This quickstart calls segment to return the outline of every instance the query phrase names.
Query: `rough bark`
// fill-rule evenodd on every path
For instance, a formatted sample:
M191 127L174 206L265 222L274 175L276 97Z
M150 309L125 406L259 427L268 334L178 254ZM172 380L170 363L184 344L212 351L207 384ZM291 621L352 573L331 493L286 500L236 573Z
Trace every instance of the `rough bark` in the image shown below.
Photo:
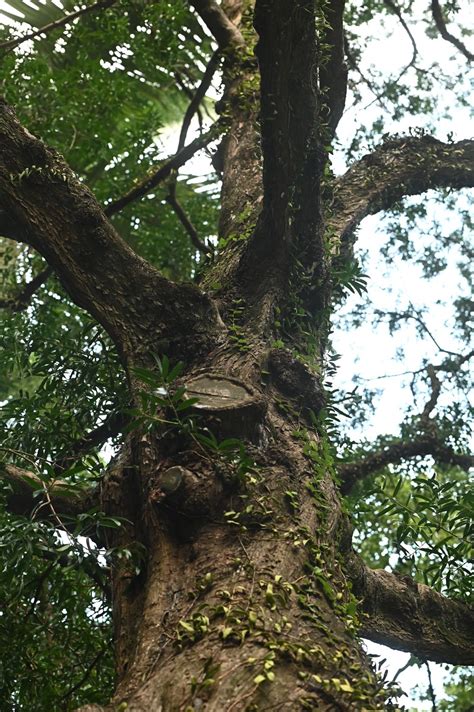
M390 139L381 145L373 152L364 157L335 182L332 216L329 222L331 234L336 241L343 241L349 238L354 229L365 216L389 209L404 197L419 194L431 189L450 187L457 189L474 186L474 140L464 140L457 143L446 144L428 135L419 138L405 137Z
M2 160L0 166L0 185L2 206L14 228L15 237L31 245L40 252L54 270L73 299L95 317L111 335L123 357L134 354L138 363L145 360L144 347L158 352L183 353L191 341L194 354L196 343L215 338L220 328L216 310L207 296L192 285L176 285L162 277L157 270L137 255L118 235L104 214L91 192L78 180L59 154L47 147L20 125L11 108L3 100L0 104L0 136L2 143ZM150 307L145 313L144 304ZM155 336L150 343L150 333Z
M470 454L457 452L438 438L426 435L417 437L410 441L397 440L387 445L382 449L374 452L359 461L338 464L338 471L341 482L341 491L347 494L354 486L358 482L374 473L379 472L389 464L397 464L406 459L431 455L439 462L456 465L464 469L468 470L474 466L474 456Z
M69 522L73 517L91 509L100 502L98 492L72 490L68 483L59 479L52 481L43 480L31 471L25 470L13 465L0 463L0 478L9 484L11 490L7 497L7 505L10 511L16 514L28 516L33 516L38 519L47 519L59 524L61 515L68 518L65 522Z
M361 560L354 556L351 562L352 576L355 594L362 599L362 607L366 615L363 619L361 633L375 642L397 649L409 652L421 658L456 665L472 665L474 661L474 611L461 601L451 600L443 596L426 585L417 583L407 576L400 576L384 570L372 570L366 567Z

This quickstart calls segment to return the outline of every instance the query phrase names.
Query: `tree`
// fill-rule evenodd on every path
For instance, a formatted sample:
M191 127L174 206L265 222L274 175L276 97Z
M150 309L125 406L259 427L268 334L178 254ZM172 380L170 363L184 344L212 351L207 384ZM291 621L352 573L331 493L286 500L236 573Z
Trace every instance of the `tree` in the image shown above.
M397 518L397 495L412 487L423 512L436 500L469 533L466 510L443 499L454 481L462 488L473 459L454 424L435 417L443 373L463 379L472 352L450 353L421 369L429 400L405 424L400 436L337 459L332 426L335 404L326 381L332 312L345 290L361 291L364 280L351 256L356 227L366 215L393 209L405 198L432 190L457 190L474 185L474 141L444 142L427 134L385 137L338 178L329 167L329 156L345 105L349 67L362 73L352 28L386 8L412 37L404 15L393 2L368 4L362 11L339 0L319 4L308 0L241 0L152 3L107 0L77 9L72 3L29 11L29 33L3 40L4 74L13 73L0 106L1 156L0 169L1 218L6 274L3 327L8 378L3 380L6 436L2 451L6 509L3 542L18 588L4 614L5 625L22 633L30 676L52 671L40 704L61 709L90 701L87 709L240 710L249 709L387 709L391 703L359 641L359 634L431 660L466 666L474 660L474 613L461 598L467 587L457 583L451 598L446 580L436 589L408 575L369 566L352 545L352 527L343 495L364 487L373 474L386 473L384 516ZM211 184L205 192L176 175L197 151L219 142L212 160L223 182L218 206ZM109 672L99 595L112 602L116 682L110 707L105 700ZM215 108L219 118L193 140L186 138L192 117L212 110L208 94L217 69L222 71L224 93ZM156 132L184 108L177 153L157 163ZM19 675L14 658L2 662L10 706L21 709L33 684ZM429 455L438 463L438 478L398 476L392 464ZM438 2L431 3L430 27L470 61L473 56L449 26ZM401 78L381 88L360 74L377 98L399 101L408 93ZM463 557L466 547L436 531L420 518L440 546ZM419 111L421 91L431 91L433 76L417 69L420 86L408 110ZM111 437L121 444L119 454L104 468L99 449ZM396 520L399 544L419 535L411 519ZM65 654L74 681L64 688L54 670ZM393 312L392 321L411 320L427 330L422 314ZM219 218L217 250L209 239L213 215ZM26 38L35 42L32 52L20 51ZM66 654L56 636L67 630ZM26 283L16 294L12 287L22 275ZM463 298L458 310L466 315L470 299ZM21 558L29 550L27 575ZM30 647L39 638L40 656Z

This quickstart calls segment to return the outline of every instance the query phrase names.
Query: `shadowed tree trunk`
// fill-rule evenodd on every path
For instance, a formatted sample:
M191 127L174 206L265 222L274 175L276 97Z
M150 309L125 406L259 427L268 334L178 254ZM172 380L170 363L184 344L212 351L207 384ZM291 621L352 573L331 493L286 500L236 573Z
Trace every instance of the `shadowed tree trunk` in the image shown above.
M122 241L91 194L55 153L21 127L8 105L0 105L0 132L3 150L0 168L4 234L33 246L45 257L73 299L101 323L115 342L127 374L131 401L147 422L129 431L120 457L112 463L98 493L86 493L87 504L95 495L104 511L127 519L113 544L145 552L138 566L116 566L112 583L118 685L109 709L146 710L386 710L386 695L359 643L359 624L367 636L436 660L466 665L474 659L472 614L467 608L405 578L367 569L351 547L351 525L345 512L321 414L325 401L322 369L331 300L331 265L356 225L366 215L389 207L402 196L441 186L460 187L474 185L473 142L446 145L428 137L387 142L338 180L324 178L326 151L343 110L346 86L342 34L343 1L328 2L326 20L310 0L256 0L253 31L251 11L237 0L220 5L195 0L193 4L225 53L226 91L222 102L227 124L221 147L223 181L220 232L227 246L205 272L200 286L171 284ZM153 354L185 363L184 369L173 381L157 371ZM26 508L27 493L19 491L12 508ZM6 476L21 481L12 467Z

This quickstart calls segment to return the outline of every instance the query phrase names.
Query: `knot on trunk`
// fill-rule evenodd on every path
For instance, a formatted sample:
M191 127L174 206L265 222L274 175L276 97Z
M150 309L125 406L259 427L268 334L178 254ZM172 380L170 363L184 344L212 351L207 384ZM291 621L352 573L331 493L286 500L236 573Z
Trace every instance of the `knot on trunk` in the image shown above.
M156 509L168 518L172 519L181 532L191 528L207 517L213 512L219 512L222 507L222 498L224 490L223 482L212 469L202 467L202 462L193 470L180 465L172 466L159 472L150 489L148 495L149 501Z
M288 349L272 349L269 354L268 361L268 367L272 380L283 395L295 399L299 404L308 408L317 413L323 408L326 402L326 395L319 377L311 371L307 365L293 356Z

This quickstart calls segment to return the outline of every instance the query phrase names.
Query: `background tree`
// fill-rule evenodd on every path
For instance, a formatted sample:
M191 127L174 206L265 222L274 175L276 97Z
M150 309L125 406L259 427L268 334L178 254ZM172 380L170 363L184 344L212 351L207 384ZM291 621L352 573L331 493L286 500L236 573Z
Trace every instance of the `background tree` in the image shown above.
M474 142L436 139L425 132L440 121L441 95L452 92L442 120L450 128L448 110L465 103L465 66L472 58L462 26L451 27L460 7L421 4L267 1L247 2L105 2L86 5L9 3L23 14L25 25L3 30L0 191L2 248L2 470L5 510L2 514L2 637L11 644L1 666L4 709L72 709L81 704L127 704L129 709L386 709L390 692L375 674L358 640L360 634L414 654L417 659L467 665L474 657L467 563L473 501L465 477L471 463L468 401L472 296L465 292L455 297L448 346L436 338L427 315L413 303L381 309L370 300L344 321L352 330L370 315L393 331L414 324L423 340L418 366L407 365L414 399L396 433L380 431L373 441L338 422L342 403L360 426L375 398L369 390L334 391L334 326L342 321L336 309L349 293L363 294L366 277L352 254L358 224L369 214L389 212L392 236L384 250L390 264L398 253L417 262L432 279L447 266L446 250L455 251L461 277L469 284L472 256L467 196L452 192L474 185ZM399 25L411 45L411 60L389 78L364 59L374 22ZM417 224L430 223L426 200L404 201L432 189L457 216L456 232L446 235L437 223L426 241L413 239ZM447 70L424 56L417 20L437 47L447 45L455 55ZM178 173L199 150L212 152L213 174L197 177ZM164 158L159 133L180 117L177 151ZM385 134L415 120L423 130L402 136ZM351 162L339 177L330 169L329 156L335 150L337 163ZM360 125L348 134L349 106L357 106ZM352 529L342 491L358 525L352 547ZM116 455L107 466L103 445L116 446ZM366 101L374 104L369 123L361 119ZM112 681L111 626L114 640L116 680ZM460 677L459 710L468 682ZM220 82L224 92L216 105L213 99Z

